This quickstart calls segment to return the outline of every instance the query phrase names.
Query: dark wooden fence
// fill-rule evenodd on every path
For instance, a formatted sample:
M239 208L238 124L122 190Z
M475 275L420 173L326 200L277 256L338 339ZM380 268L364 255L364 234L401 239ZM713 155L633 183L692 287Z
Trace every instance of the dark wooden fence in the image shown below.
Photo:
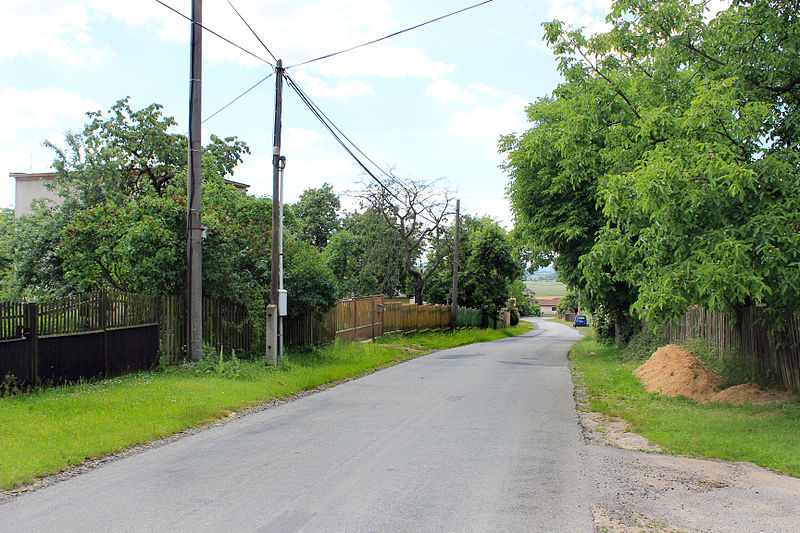
M169 363L184 358L186 337L184 298L175 296L156 296L131 294L111 289L38 303L0 303L0 379L10 374L22 385L74 382L83 379L116 376L154 366L162 355ZM253 347L252 323L244 306L228 302L203 299L203 341L219 350L250 351Z
M41 303L0 303L0 376L10 374L24 385L72 382L84 379L115 376L152 366L158 359L159 326L158 321L158 297L135 295L112 290L103 290Z
M731 348L737 351L737 356L749 358L751 362L774 372L782 384L795 390L800 390L800 319L796 316L788 317L783 331L773 334L771 325L760 319L757 308L747 308L742 310L738 317L697 307L689 309L683 317L669 321L663 325L663 332L669 342L677 342L688 339L697 338L703 339L708 345L717 348L723 355Z
M227 354L234 350L239 353L250 352L254 349L253 342L253 329L249 314L245 306L237 303L203 298L203 343L214 347L218 352L223 351ZM161 296L160 328L160 353L170 363L175 362L186 356L186 311L185 298L181 296Z

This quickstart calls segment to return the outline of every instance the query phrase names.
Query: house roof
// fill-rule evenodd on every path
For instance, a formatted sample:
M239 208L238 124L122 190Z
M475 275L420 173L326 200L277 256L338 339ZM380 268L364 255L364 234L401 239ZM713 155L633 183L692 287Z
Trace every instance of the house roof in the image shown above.
M560 297L556 297L548 300L539 302L540 307L541 306L557 306L561 298Z

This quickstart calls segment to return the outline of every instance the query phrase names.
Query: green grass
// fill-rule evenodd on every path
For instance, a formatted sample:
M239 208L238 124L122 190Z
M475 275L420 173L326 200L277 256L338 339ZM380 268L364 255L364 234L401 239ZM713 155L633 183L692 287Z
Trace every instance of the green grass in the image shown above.
M526 286L535 292L537 299L561 297L565 295L567 290L566 285L556 281L525 281Z
M94 457L99 457L225 417L230 413L277 398L284 398L300 391L339 381L394 364L436 350L517 335L529 330L533 326L524 322L517 327L500 330L462 330L451 333L425 333L407 336L385 336L371 343L335 344L321 348L287 353L286 363L280 368L265 367L263 360L245 361L225 360L221 366L208 361L61 388L39 389L31 393L0 399L0 489L10 489Z
M589 409L606 415L625 419L631 426L633 431L660 445L669 453L719 458L732 461L747 461L800 478L800 398L787 402L760 406L713 403L703 404L684 398L674 398L647 392L632 372L641 363L634 361L623 362L621 349L596 343L590 334L572 348L572 357L581 372L590 397Z

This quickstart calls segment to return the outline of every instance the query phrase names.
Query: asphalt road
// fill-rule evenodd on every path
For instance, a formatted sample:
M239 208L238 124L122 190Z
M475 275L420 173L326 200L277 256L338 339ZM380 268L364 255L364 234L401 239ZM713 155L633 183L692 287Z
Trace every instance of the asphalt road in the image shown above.
M566 353L581 334L559 325L537 320L537 329L523 336L437 352L275 408L235 420L152 450L104 465L96 470L0 504L0 531L248 531L285 532L302 531L387 532L592 531L591 490L593 482L575 412Z

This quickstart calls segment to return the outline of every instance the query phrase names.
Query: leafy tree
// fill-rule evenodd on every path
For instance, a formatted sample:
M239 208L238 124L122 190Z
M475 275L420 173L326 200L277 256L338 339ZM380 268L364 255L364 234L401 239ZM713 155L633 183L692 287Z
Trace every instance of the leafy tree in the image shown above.
M452 198L448 191L440 189L437 181L408 180L404 181L395 179L385 184L367 183L361 197L368 205L383 217L387 225L393 229L402 244L400 251L406 272L413 281L413 290L416 303L421 306L424 286L445 258L442 238L446 230ZM433 253L427 256L429 260L424 265L417 262L429 249Z
M128 97L116 102L105 115L101 110L87 113L90 122L81 133L67 133L65 137L66 147L59 147L49 141L44 143L54 150L56 156L53 165L57 172L55 186L61 195L85 207L107 200L123 201L132 196L137 197L147 195L164 196L168 183L186 169L187 138L183 135L167 132L177 124L173 117L163 117L160 104L152 104L137 111L130 107ZM204 157L204 163L220 175L232 174L234 168L249 151L245 144L234 137L222 139L212 135L211 143L203 149L211 158Z
M0 211L0 300L6 300L9 296L7 287L10 281L13 277L14 261L14 245L15 217L13 209L3 208Z
M336 286L332 271L327 265L320 251L308 243L291 241L285 243L286 262L285 267L285 283L288 293L289 303L288 310L289 316L299 316L306 313L326 311L336 304Z
M382 216L373 209L368 209L361 213L348 213L342 221L342 228L335 232L324 251L329 267L333 270L337 283L337 294L339 298L372 294L396 294L404 289L406 284L406 276L403 258L396 252L402 248L402 243L394 229L388 226Z
M325 248L331 236L336 230L339 224L337 212L341 206L339 198L332 191L332 186L326 183L318 189L310 188L305 190L301 195L298 201L292 208L298 220L299 226L299 235L300 239L319 248Z
M97 203L88 208L76 211L61 232L55 253L60 259L65 281L81 292L108 286L131 292L173 293L183 286L182 275L185 271L185 245L179 237L186 232L183 223L185 209L176 201L147 196L139 198L132 197L126 201Z
M632 165L604 178L604 211L609 219L585 265L591 276L603 275L603 264L613 266L614 279L637 285L639 291L634 308L653 321L682 314L691 303L729 312L758 302L765 314L777 320L800 309L798 288L800 281L800 238L795 229L800 226L800 127L800 42L797 37L800 26L795 2L740 1L707 22L703 15L703 6L685 1L618 3L611 14L612 31L587 42L586 49L599 56L597 75L620 87L624 81L633 119L628 129L652 141ZM785 321L773 320L779 328Z
M458 299L459 305L476 308L488 306L493 312L504 306L511 295L514 282L522 273L521 263L514 257L511 239L497 222L487 217L479 218L463 215L459 240L459 272ZM443 266L427 283L425 295L430 302L443 304L451 301L452 293L452 246L448 245L444 250L447 254L447 259L443 262ZM446 242L451 243L454 237L453 227L448 230Z
M469 235L468 241L469 253L466 258L463 280L458 283L464 285L465 294L464 305L471 307L480 307L488 305L491 313L504 306L509 297L512 282L522 274L520 265L514 260L511 243L505 231L496 223L488 219L483 219L480 227Z
M578 304L579 304L577 291L572 290L568 290L564 297L559 300L558 307L558 314L562 315L566 313L574 313L578 311Z
M69 280L65 279L61 258L56 252L62 230L69 222L69 213L40 201L33 205L33 212L22 216L14 222L13 239L12 244L14 251L14 268L3 280L3 293L9 300L28 300L43 296L64 296L76 290Z
M547 38L554 47L559 60L559 69L566 80L550 96L539 99L526 109L532 128L520 136L511 135L501 138L500 149L507 153L506 170L510 176L508 192L515 218L514 241L521 258L534 269L553 263L560 279L570 287L581 287L597 301L606 301L616 320L624 324L636 324L629 307L636 298L636 287L616 278L614 270L606 264L599 265L605 275L585 278L579 261L592 250L599 233L609 220L603 211L602 176L627 169L647 139L641 140L635 132L623 130L622 125L631 120L630 111L619 98L615 89L574 57L573 42L584 42L580 32L566 32L558 22L547 25Z
M796 229L800 224L798 165L800 82L797 11L794 2L739 1L710 20L704 16L704 5L686 0L622 0L613 4L609 32L588 38L556 21L546 25L547 37L555 52L565 80L551 97L538 101L527 110L535 127L520 138L506 137L502 147L511 151L508 164L512 179L509 190L521 230L527 234L536 254L554 253L559 272L573 288L582 279L589 290L593 307L614 322L626 317L629 332L634 326L628 307L653 320L682 314L691 303L729 311L758 302L769 316L778 317L797 310L800 254ZM585 225L573 215L577 212L591 213Z

